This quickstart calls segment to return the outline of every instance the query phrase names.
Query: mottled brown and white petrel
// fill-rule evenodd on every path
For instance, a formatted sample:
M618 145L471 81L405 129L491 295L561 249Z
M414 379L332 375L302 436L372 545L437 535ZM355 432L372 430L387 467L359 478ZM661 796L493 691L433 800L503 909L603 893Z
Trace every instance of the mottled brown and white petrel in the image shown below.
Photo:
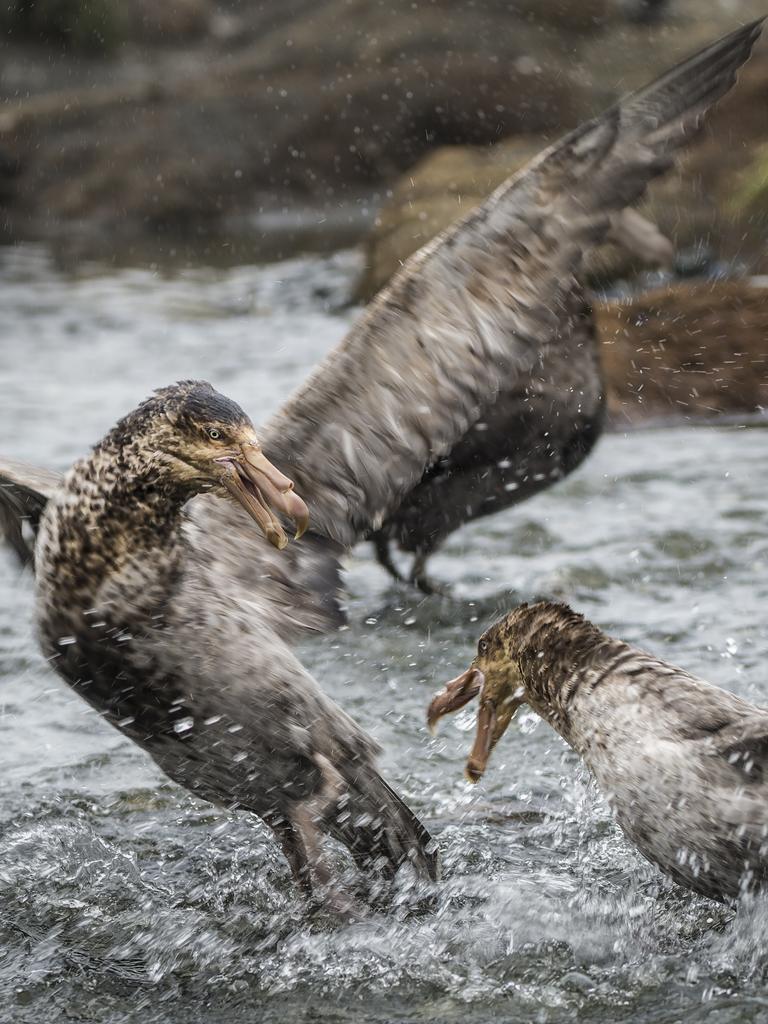
M38 627L43 652L60 675L111 724L145 750L171 779L214 804L254 812L272 828L301 887L310 894L313 881L330 882L330 873L320 847L320 833L327 833L345 844L361 867L390 877L408 859L419 870L436 877L436 851L424 827L376 772L376 745L320 688L282 642L248 589L195 546L184 507L197 492L214 489L228 495L255 521L270 544L281 550L288 542L279 516L295 521L298 538L308 527L308 510L288 479L265 457L251 421L241 408L203 381L186 381L160 390L121 420L65 477L40 514L35 551Z
M477 732L465 770L469 781L477 781L485 772L490 755L521 705L529 705L556 730L584 761L608 801L619 825L641 854L682 885L717 900L729 900L768 884L768 711L606 634L564 604L545 602L518 607L482 634L473 664L434 698L427 715L433 730L441 717L478 698Z

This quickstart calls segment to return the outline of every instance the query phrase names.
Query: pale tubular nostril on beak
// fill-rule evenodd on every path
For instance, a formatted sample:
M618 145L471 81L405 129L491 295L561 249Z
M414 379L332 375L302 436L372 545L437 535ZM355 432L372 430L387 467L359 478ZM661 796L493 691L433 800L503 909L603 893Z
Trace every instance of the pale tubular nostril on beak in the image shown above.
M272 506L290 518L296 526L295 539L299 539L306 531L309 525L309 511L303 500L294 492L294 482L269 461L257 443L251 443L249 447L243 449L245 462L251 471L257 474L257 484L264 493Z
M244 451L244 458L254 469L263 474L276 490L282 493L288 493L294 489L294 482L282 473L276 466L267 459L258 443L253 442Z

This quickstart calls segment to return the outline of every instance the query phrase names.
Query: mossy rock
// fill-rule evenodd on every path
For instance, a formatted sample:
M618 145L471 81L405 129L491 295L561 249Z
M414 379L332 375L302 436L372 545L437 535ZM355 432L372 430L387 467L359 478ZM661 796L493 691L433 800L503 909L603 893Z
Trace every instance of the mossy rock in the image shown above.
M768 217L768 144L759 147L747 167L737 179L735 183L735 190L728 205L735 216L756 215L762 218Z

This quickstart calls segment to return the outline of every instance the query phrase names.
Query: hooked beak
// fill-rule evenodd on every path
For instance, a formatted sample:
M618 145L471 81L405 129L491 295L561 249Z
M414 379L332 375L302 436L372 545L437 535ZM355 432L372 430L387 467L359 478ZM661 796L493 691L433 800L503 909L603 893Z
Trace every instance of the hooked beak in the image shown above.
M473 745L465 766L465 776L469 782L475 783L479 781L485 771L492 748L496 740L495 734L498 722L495 704L489 700L481 701L480 707L478 711L475 737Z
M429 706L427 714L427 723L430 731L434 736L440 719L445 715L458 710L480 693L485 681L483 674L480 670L472 666L462 674L447 683L442 691L436 694Z
M509 695L508 686L489 686L484 673L473 665L466 672L447 683L443 691L437 694L429 706L427 719L430 730L434 733L439 719L444 715L459 709L479 694L480 699L474 743L465 767L465 778L475 784L484 774L491 752L508 727L518 708L525 703L522 688ZM495 693L497 689L503 694L500 699Z
M306 504L293 490L293 482L283 474L266 458L258 444L252 442L244 445L240 456L229 455L215 460L222 468L221 483L227 490L246 510L256 522L269 542L281 550L289 541L273 510L280 512L293 521L296 527L295 539L299 539L309 526L309 514Z

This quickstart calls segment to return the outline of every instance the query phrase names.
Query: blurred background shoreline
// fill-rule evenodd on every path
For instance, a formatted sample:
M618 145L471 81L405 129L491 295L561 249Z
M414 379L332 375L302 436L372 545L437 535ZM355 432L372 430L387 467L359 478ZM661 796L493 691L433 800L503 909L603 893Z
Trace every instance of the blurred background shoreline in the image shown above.
M76 273L83 260L109 267L151 267L172 275L183 268L251 265L357 247L362 254L345 302L368 302L415 249L476 204L557 136L724 32L764 13L765 0L493 0L472 4L451 0L381 3L377 0L179 0L161 5L148 0L9 0L0 14L0 247L41 243L64 273ZM768 401L766 282L768 271L768 45L764 39L678 170L654 185L639 210L673 242L674 258L664 269L616 244L604 245L590 268L608 382L610 423L620 427L661 420L761 414Z
M668 0L523 0L469 4L452 0L381 3L376 0L175 0L164 5L145 0L8 0L0 14L0 242L46 241L63 253L121 260L168 259L183 251L190 260L272 261L307 249L328 251L364 241L367 246L364 298L381 285L409 251L474 203L556 136L715 37L765 12L764 0ZM645 208L680 249L699 248L709 257L744 262L756 273L768 271L764 240L768 209L768 47L764 41L679 173L655 187Z

